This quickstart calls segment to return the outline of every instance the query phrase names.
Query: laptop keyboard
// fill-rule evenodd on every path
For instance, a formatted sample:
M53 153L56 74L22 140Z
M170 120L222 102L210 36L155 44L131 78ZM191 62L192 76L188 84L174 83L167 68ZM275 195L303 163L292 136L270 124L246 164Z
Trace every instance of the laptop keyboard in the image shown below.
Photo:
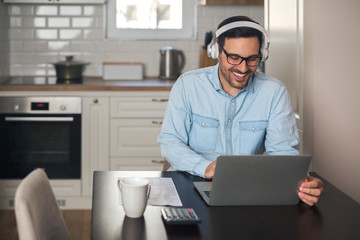
M210 191L204 191L205 194L209 197L210 197Z

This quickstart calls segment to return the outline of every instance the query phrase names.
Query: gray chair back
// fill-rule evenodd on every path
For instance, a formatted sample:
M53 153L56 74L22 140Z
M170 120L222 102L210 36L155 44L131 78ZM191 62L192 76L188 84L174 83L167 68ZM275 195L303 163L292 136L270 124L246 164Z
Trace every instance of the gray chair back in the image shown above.
M15 194L15 213L19 238L21 240L29 240L52 239L56 240L59 239L65 240L70 239L70 236L62 215L59 208L46 173L40 169L36 169L27 176L23 180L18 187Z

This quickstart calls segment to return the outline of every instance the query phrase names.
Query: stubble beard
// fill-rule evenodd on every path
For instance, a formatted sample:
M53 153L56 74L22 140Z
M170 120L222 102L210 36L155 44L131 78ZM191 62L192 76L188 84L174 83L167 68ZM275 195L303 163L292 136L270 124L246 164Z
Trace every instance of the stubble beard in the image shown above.
M226 67L220 67L220 73L223 79L227 80L226 81L231 87L236 89L241 90L246 87L249 81L249 80L254 74L256 70L255 71L251 71L249 68L245 73L245 79L240 83L245 83L240 85L238 84L241 82L236 81L234 75L233 70L225 68ZM241 73L238 71L234 71L239 73Z

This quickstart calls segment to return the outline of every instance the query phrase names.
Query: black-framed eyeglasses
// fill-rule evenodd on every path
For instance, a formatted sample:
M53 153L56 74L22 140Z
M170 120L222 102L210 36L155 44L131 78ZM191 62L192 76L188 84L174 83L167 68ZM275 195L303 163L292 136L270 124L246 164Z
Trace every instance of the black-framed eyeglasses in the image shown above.
M247 66L250 67L257 67L260 62L261 58L259 55L255 55L247 57L247 58L239 56L240 55L234 54L229 54L224 48L224 47L219 44L219 45L223 51L227 58L227 62L232 65L239 65L244 61L245 61Z

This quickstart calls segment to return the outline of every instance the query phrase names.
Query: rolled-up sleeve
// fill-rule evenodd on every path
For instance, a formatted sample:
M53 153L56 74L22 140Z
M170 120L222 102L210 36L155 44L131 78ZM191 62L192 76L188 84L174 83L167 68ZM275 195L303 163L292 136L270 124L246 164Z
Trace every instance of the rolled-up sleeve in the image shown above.
M299 139L294 112L287 92L285 87L281 86L275 93L274 97L271 104L270 113L269 123L267 128L267 132L265 140L265 147L268 154L275 155L298 155L299 153L298 149Z
M188 134L192 123L190 107L187 101L182 79L180 77L175 83L171 91L170 96L162 126L162 130L157 140L160 146L161 155L173 166L169 170L175 170L186 171L192 174L204 177L205 170L210 162L203 158L189 147L189 138Z

